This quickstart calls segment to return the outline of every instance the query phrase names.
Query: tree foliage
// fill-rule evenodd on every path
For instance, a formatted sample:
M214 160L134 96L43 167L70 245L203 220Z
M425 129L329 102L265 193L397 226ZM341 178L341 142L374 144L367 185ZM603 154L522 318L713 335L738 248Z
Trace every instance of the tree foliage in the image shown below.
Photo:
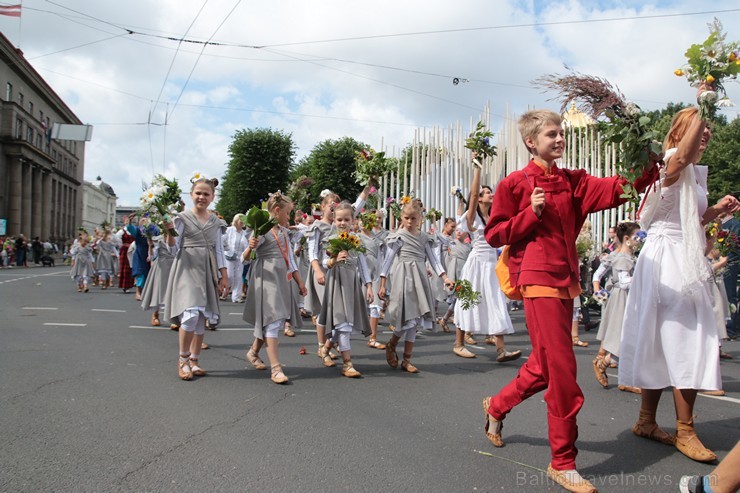
M294 180L304 175L314 180L309 188L310 200L316 203L320 201L321 190L328 189L336 193L343 199L353 201L363 188L352 176L355 169L355 154L368 146L349 137L344 137L336 140L328 139L316 145L309 154L296 168L293 173Z
M217 210L227 221L237 213L243 213L255 205L259 206L267 197L268 193L287 189L295 155L295 147L291 134L269 128L238 130L234 135L228 151L230 159L221 187Z

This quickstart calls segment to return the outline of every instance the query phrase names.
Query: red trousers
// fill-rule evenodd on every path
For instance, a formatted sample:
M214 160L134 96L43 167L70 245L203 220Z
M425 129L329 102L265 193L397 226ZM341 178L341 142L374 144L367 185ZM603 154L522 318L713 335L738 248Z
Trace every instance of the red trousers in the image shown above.
M491 399L489 413L498 420L502 420L520 402L543 390L548 413L548 437L551 449L552 467L557 470L575 469L575 460L577 453L575 442L578 434L576 417L583 404L584 397L577 383L577 368L572 343L571 332L573 301L554 298L524 298L525 317L533 348L530 357L521 367L516 377Z

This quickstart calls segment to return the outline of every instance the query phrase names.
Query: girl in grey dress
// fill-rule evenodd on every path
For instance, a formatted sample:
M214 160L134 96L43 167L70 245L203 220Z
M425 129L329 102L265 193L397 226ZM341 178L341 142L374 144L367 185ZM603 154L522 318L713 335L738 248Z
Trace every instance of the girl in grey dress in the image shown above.
M317 318L321 311L321 304L323 299L326 279L326 272L322 264L326 253L322 246L325 240L332 231L333 216L334 208L340 201L340 197L335 193L325 189L321 194L322 198L321 206L322 218L314 222L306 231L308 258L311 265L306 283L307 287L307 293L305 297L305 310L311 313L313 322L316 326L318 347L317 355L322 358L320 349L326 342L326 336L323 329L317 325ZM368 184L363 190L353 205L355 218L364 206L368 197L370 188ZM334 359L337 356L330 352L330 356Z
M89 292L88 284L89 279L93 274L95 270L94 263L93 251L88 239L87 235L81 235L77 242L72 248L70 252L72 257L73 265L71 272L71 276L77 283L77 292Z
M398 231L388 236L386 255L380 272L381 282L378 294L381 299L386 299L386 280L390 273L393 283L393 294L389 301L389 322L393 329L393 334L386 346L386 358L389 365L395 369L398 365L396 346L401 338L405 337L404 351L401 369L414 374L419 371L410 361L412 354L417 328L431 329L434 319L434 302L426 268L425 261L429 261L435 273L442 278L447 288L451 289L453 283L447 276L432 249L433 240L424 232L420 231L421 213L419 206L413 202L404 205L401 214L401 226Z
M151 268L143 289L141 306L144 311L152 310L151 326L159 326L161 323L159 317L160 310L163 310L169 276L175 256L173 251L168 244L168 236L165 231L154 245L150 254Z
M207 321L214 327L220 320L219 295L228 292L227 272L222 243L222 221L208 208L213 200L218 179L194 178L190 194L194 207L175 216L174 223L164 227L176 229L177 236L168 238L169 247L177 247L177 253L172 266L164 299L165 317L171 324L179 324L179 349L178 372L181 379L190 381L193 376L202 376L207 373L199 364L199 356L202 346Z
M96 270L99 277L100 284L102 289L107 289L112 283L112 277L115 272L115 265L118 261L118 252L115 246L111 241L111 232L106 230L102 234L102 239L97 243L98 255L96 263Z
M318 320L318 326L324 329L329 328L331 336L320 350L324 366L331 367L335 366L328 353L333 344L337 344L343 359L342 375L351 378L361 377L360 372L355 369L351 361L350 333L358 332L368 336L371 332L366 303L373 302L372 281L365 256L361 252L351 251L342 251L332 256L326 256L322 263L328 269L322 307ZM351 229L353 221L353 206L347 202L342 202L335 209L334 213L336 232L327 238L327 243L342 234L347 234ZM361 278L363 286L360 285Z
M242 259L248 261L254 251L255 257L251 262L248 274L248 289L243 318L247 325L254 328L254 340L246 356L252 367L263 371L266 367L258 353L265 344L271 368L271 379L274 383L281 384L288 382L288 377L284 374L279 360L278 345L278 333L285 329L286 322L292 323L293 327L300 328L302 324L296 301L291 294L291 279L297 283L301 295L306 295L306 288L298 270L290 240L290 234L287 228L293 204L287 197L278 192L269 196L267 203L267 209L278 224L267 233L256 238L251 232L248 247L242 254Z
M603 311L597 338L601 343L599 351L592 363L597 381L605 388L609 387L606 369L612 364L611 355L618 356L627 297L636 261L635 252L639 242L632 237L641 227L635 222L623 222L616 227L617 239L619 245L615 251L605 258L594 273L593 280L594 293L598 293L600 289L600 280L607 272L610 277L611 291ZM639 393L639 389L635 389L620 385L620 389Z

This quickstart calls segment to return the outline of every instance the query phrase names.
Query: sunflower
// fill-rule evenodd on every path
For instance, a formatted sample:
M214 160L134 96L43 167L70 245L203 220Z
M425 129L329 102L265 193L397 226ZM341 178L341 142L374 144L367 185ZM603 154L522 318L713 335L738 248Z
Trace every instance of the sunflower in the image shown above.
M349 235L346 231L343 231L339 233L338 237L340 240L344 240L348 239Z
M401 204L405 205L410 203L411 201L411 197L409 196L403 196L401 199Z

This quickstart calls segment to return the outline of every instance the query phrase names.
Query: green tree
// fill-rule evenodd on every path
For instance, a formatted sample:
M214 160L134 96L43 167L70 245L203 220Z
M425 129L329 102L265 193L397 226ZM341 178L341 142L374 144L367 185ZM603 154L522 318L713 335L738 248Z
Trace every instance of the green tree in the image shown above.
M708 184L710 205L714 204L717 200L726 195L740 191L740 118L736 118L725 126L715 125L713 131L713 135L703 156L701 162L708 165L709 169Z
M361 191L363 187L355 181L352 175L355 169L355 161L356 153L367 146L348 136L335 140L328 139L316 145L309 154L295 170L311 178L314 182L310 187L310 196L314 202L320 201L319 197L322 190L328 189L338 194L343 199L353 201Z
M230 160L221 187L219 200L216 209L227 221L237 213L244 212L254 205L260 205L267 197L268 193L287 189L296 149L291 134L269 128L237 130L229 147Z

